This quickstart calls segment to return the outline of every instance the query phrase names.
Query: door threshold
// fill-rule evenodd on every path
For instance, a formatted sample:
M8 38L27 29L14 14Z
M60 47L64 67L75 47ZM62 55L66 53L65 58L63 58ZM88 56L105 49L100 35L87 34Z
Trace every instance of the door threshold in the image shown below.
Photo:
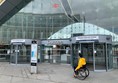
M10 65L18 65L15 63L10 63Z
M94 70L94 72L106 72L106 70Z

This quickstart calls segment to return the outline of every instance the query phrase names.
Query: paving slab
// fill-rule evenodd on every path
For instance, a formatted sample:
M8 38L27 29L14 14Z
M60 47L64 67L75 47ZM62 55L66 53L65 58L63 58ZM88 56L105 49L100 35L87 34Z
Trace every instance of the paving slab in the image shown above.
M96 72L90 71L90 75L87 79L83 80L75 79L73 76L73 70L71 66L72 65L64 64L56 64L42 63L38 64L38 74L30 74L30 64L24 64L12 65L6 62L0 62L0 83L117 83L118 81L118 70L116 69L111 70L107 72Z

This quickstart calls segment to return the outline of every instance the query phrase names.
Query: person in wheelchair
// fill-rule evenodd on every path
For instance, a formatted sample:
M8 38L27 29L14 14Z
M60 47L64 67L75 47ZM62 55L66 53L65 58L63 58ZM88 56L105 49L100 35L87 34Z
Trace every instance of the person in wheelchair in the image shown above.
M75 67L75 72L79 70L81 68L86 68L86 60L81 53L79 53L78 64L76 68ZM77 75L77 73L75 73L74 76L75 78Z

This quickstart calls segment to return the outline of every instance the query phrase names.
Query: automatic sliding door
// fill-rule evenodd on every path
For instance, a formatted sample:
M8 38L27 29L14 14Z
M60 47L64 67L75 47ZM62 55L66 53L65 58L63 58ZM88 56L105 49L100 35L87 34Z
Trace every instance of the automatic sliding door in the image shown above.
M81 50L81 52L83 56L86 60L87 64L87 67L88 69L93 71L94 69L94 63L93 50L93 42L88 43L90 42L86 43L82 43L80 44L81 48L80 46Z
M26 57L28 56L26 51L26 49L27 51L26 46L22 45L22 43L16 43L11 45L11 50L10 63L16 64L19 63L26 63L27 62L29 58Z
M30 62L30 54L29 53L31 53L31 51L27 47L31 47L31 46L26 46L26 45L18 45L18 50L20 51L18 52L18 63L23 64L23 63L29 63ZM29 53L28 52L29 52Z
M94 51L95 55L94 53L95 59L95 71L97 70L101 71L99 70L106 70L106 55L105 51L106 53L105 48L105 44L95 44L94 47Z
M43 62L48 63L52 63L52 46L43 46L42 52L43 58L42 57L43 61Z
M18 60L18 54L19 50L18 49L18 45L11 45L11 54L10 59L10 63L17 64Z
M106 53L105 49L106 51L105 47L106 49L105 44L103 44L97 43L97 44L93 42L89 43L90 42L86 43L81 43L80 47L81 45L81 52L83 55L85 59L86 57L87 65L87 66L89 69L90 70L98 71L99 69L99 71L102 70L106 70Z

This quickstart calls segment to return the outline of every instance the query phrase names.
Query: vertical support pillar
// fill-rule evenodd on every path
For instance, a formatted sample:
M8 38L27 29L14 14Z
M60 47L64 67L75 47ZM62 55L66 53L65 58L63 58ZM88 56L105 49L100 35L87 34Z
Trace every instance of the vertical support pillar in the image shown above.
M106 54L105 52L106 56L105 54L106 60L106 64L105 62L106 66L106 71L108 71L108 59L107 48L107 43L105 43L106 50L105 48Z
M95 55L94 50L95 52L94 43L93 41L93 67L95 72Z
M18 45L16 45L15 54L16 52L15 57L15 63L17 66L18 59L17 61L18 57L18 54L19 50L18 49Z
M72 68L73 66L73 62L74 64L73 60L74 56L72 55L74 55L73 50L73 44L71 42L71 59L70 57L71 61Z
M81 42L80 44L80 53L82 53L82 51L81 48L82 50L81 46Z

